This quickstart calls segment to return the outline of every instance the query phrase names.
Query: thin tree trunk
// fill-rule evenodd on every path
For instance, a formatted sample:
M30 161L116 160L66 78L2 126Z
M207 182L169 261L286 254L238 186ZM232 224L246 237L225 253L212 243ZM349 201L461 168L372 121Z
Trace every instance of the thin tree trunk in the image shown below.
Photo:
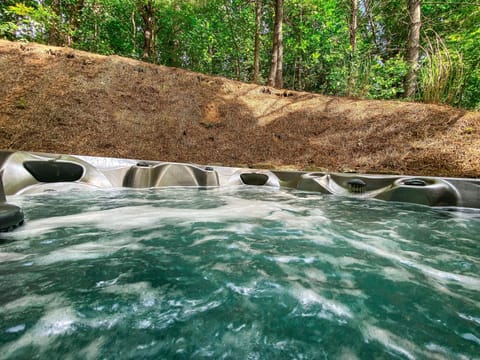
M175 20L172 29L172 38L170 41L168 61L170 66L178 67L182 64L179 56L179 52L180 44L179 35L181 34L182 30L181 24ZM181 12L180 4L174 4L175 16L174 20L177 19L177 14Z
M275 0L275 22L273 38L272 55L272 59L270 69L268 84L269 86L273 86L279 88L283 87L283 0Z
M298 56L295 67L296 71L295 70L294 75L296 72L296 80L294 79L293 83L294 89L301 90L303 90L303 52L302 48L303 40L303 34L302 30L303 24L303 7L304 6L300 5L301 6L300 10L299 19L300 28L298 41L299 43L300 53ZM297 82L297 86L295 88L295 82Z
M376 53L380 55L380 47L377 38L377 33L376 26L371 6L371 2L368 0L364 0L364 3L365 11L367 15L370 28L372 34L372 38L375 48Z
M158 63L157 49L156 44L156 28L155 23L152 27L152 35L150 45L151 47L150 54L151 52L152 62L156 64Z
M94 23L94 46L95 52L98 52L98 22L97 18L95 18Z
M355 87L355 63L356 63L355 59L357 43L358 18L358 10L359 6L358 1L360 0L350 0L350 22L349 26L351 55L351 59L349 67L349 73L347 89L347 96L351 96Z
M153 41L154 31L153 26L154 28L154 12L152 0L148 0L141 5L141 14L143 21L144 42L143 47L142 59L145 61L150 61L152 57Z
M97 0L94 0L93 5L92 4L93 8L92 10L94 15L94 46L95 52L98 52L98 37L99 33L98 18L101 11L101 9L99 5Z
M259 83L260 63L260 35L261 31L262 11L262 0L256 0L256 6L255 29L255 38L254 43L255 41L254 50L254 66L253 83Z
M77 0L76 4L74 8L73 13L71 24L73 34L72 37L72 43L77 43L79 39L77 31L79 28L80 23L81 19L81 15L85 6L85 0Z
M351 52L354 54L356 51L357 41L358 19L358 0L351 0L350 3L350 24L349 28L350 36L350 40Z
M407 48L407 55L406 60L408 64L408 72L405 81L405 98L412 98L415 94L417 87L417 74L419 66L420 31L421 25L421 0L409 0L409 16L410 20L409 25L409 34Z
M277 10L278 22L277 20L278 26L278 48L277 65L275 81L275 86L279 88L283 88L283 14L284 14L283 10L284 6L283 7L284 0L277 0Z
M132 44L134 53L136 53L137 43L137 28L135 20L135 10L132 10L131 18L132 26Z

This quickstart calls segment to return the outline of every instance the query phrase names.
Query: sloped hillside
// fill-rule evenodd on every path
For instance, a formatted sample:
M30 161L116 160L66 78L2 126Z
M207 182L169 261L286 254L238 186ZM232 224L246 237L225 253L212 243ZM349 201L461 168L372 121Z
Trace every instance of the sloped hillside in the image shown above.
M273 89L141 62L115 56L106 57L65 48L0 41L0 148L22 150L212 164L243 166L407 174L472 177L480 177L480 114L442 106L390 101L371 101L332 97Z

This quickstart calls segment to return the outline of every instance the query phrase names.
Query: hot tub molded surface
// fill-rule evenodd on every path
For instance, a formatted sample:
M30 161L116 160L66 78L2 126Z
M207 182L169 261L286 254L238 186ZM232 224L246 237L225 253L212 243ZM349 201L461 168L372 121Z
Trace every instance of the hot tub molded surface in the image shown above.
M480 208L480 179L474 179L381 175L264 170L166 162L42 153L0 151L0 204L5 203L5 195L41 193L51 191L61 191L118 188L153 188L177 186L199 187L258 186L283 187L362 199L374 199L421 204L426 206Z

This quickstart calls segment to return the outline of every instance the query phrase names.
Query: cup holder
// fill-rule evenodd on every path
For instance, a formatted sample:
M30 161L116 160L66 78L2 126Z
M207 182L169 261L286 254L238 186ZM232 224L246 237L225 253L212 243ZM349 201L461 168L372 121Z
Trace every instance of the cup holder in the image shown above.
M266 184L269 179L269 176L265 174L259 173L242 173L241 175L240 173L240 178L243 184L247 185L262 186Z
M416 179L410 179L402 180L401 182L403 185L419 187L424 187L428 185L427 181L420 179L414 178Z

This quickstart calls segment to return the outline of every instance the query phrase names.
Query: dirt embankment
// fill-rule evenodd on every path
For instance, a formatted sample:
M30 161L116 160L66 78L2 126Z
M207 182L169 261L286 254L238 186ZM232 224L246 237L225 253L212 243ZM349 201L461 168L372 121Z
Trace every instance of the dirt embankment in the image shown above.
M0 41L0 149L7 149L117 157L238 166L390 173L444 176L480 177L480 114L442 106L391 101L365 101L273 89L141 62L114 56L106 57L65 48Z

